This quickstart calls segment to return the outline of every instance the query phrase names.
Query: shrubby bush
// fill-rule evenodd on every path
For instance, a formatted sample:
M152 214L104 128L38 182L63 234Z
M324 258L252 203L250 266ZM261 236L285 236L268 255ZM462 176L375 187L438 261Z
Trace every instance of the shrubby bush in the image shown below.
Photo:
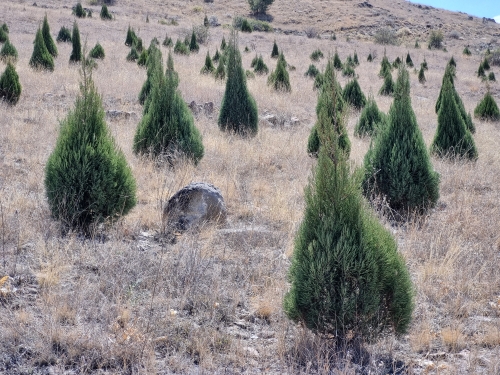
M441 30L432 30L429 38L428 49L442 49L443 45L442 46L443 38L443 34Z
M487 92L481 101L476 107L474 111L474 115L482 120L499 121L500 119L500 112L498 107L494 99L488 90Z
M80 39L80 35L77 23L75 20L72 33L72 51L70 57L70 62L75 63L81 61L82 57L82 49Z
M104 59L105 57L105 53L104 49L100 44L99 42L90 50L89 55L91 58L100 59Z
M36 34L33 52L29 62L30 66L35 69L43 69L51 71L55 70L54 69L54 63L52 55L50 54L45 45L41 29L39 28Z
M21 85L19 81L19 77L12 62L8 61L6 69L0 77L0 100L3 100L12 105L17 104L21 94L22 89Z
M18 54L17 50L14 46L10 41L8 38L0 50L0 60L5 62L7 61L11 61L15 62L18 58Z
M60 30L56 39L57 42L70 42L72 41L71 36L71 32L68 27L67 29L65 26L62 26Z
M386 45L394 45L398 44L398 40L396 32L390 28L384 27L379 29L378 29L374 35L375 41L376 43Z

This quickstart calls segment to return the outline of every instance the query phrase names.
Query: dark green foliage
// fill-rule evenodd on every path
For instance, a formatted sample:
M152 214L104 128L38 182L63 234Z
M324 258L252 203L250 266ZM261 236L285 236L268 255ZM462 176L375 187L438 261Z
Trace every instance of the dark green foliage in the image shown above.
M213 62L218 62L220 58L220 54L217 48L216 47L216 51L212 59Z
M367 58L367 60L368 62L372 62L373 60L372 54L370 52Z
M492 81L496 81L496 78L494 72L490 72L488 75L488 80Z
M139 94L139 101L141 105L145 105L145 103L151 92L154 78L157 74L161 74L161 53L155 44L151 44L148 50L148 58L146 63L147 67L147 76L146 80L143 85Z
M494 99L488 90L484 97L481 101L476 107L474 111L474 115L482 120L499 121L500 119L500 112L498 107Z
M75 7L73 11L74 15L79 18L84 18L86 17L86 13L82 6L82 5L79 1Z
M319 61L321 57L322 59L324 56L321 50L320 49L316 49L315 52L314 50L310 56L311 60L315 61Z
M138 60L137 58L137 64L140 66L146 66L148 57L148 52L146 49L142 49L144 50L140 53Z
M226 85L218 120L218 125L221 130L239 134L252 136L256 134L258 130L258 114L256 102L247 89L245 73L242 67L241 56L238 47L237 33L232 31L230 42L228 46L227 75Z
M397 69L402 63L402 61L399 56L394 60L394 61L392 65L393 67Z
M322 144L316 169L305 191L306 206L303 219L295 238L294 250L288 277L291 286L283 301L284 311L290 319L301 323L315 333L333 338L339 347L347 347L353 341L358 344L364 340L373 341L381 333L391 332L401 334L406 332L410 323L414 305L413 300L414 293L411 279L403 258L398 252L396 242L365 205L357 181L350 171L347 155L337 146L338 140L331 126L331 120L326 107L321 107L317 125Z
M485 78L485 73L483 65L483 64L482 62L479 66L477 73L477 76L481 78Z
M138 60L139 58L139 54L135 46L132 46L130 51L126 58L127 61L134 62Z
M342 71L342 75L346 77L353 77L355 76L355 72L353 66L349 64L345 64L343 67Z
M50 34L50 29L47 18L46 14L43 21L42 29L42 33L46 47L49 52L53 57L57 57L58 53L57 47L51 35Z
M174 70L172 56L169 52L166 74L162 72L161 62L154 69L152 80L151 96L148 100L149 105L144 107L143 117L138 126L134 139L133 149L136 154L144 154L156 157L165 157L169 163L173 163L179 155L185 156L197 164L204 154L204 149L200 132L194 125L194 120L190 111L177 88L179 80L177 74Z
M393 94L394 90L394 83L392 78L392 74L389 70L384 77L384 82L379 92L380 95L390 96Z
M357 80L358 79L353 79L346 84L343 91L343 97L347 104L348 103L354 108L358 110L362 109L366 104L366 98L361 89Z
M289 75L287 69L287 64L284 57L283 53L280 53L277 63L276 69L270 75L268 79L268 85L271 85L276 91L289 92L291 91L291 86L289 80Z
M221 51L224 51L226 49L227 45L224 35L221 42Z
M18 53L16 49L10 41L8 38L5 43L3 45L0 51L0 60L3 61L7 61L11 60L12 61L16 61L18 57Z
M385 78L386 77L388 73L390 73L392 69L392 67L387 57L384 52L384 56L381 62L381 68L379 72L379 77Z
M255 78L255 74L249 70L246 70L245 73L246 78L249 79L253 79Z
M203 67L201 70L201 74L210 74L214 72L215 70L215 68L212 62L212 60L208 51L207 52L207 53L204 66Z
M250 67L253 68L254 68L257 63L259 58L258 55L255 55L255 56L252 60Z
M143 43L142 38L138 37L136 37L132 46L136 49L138 53L141 53L143 50Z
M468 47L469 46L466 46L463 51L463 54L467 56L470 56L472 54Z
M345 62L344 66L354 67L355 65L353 59L351 55L349 55L346 60L346 64Z
M209 21L207 15L205 14L203 23L204 27L209 27Z
M424 56L424 60L421 64L421 66L424 70L428 70L428 65L426 60Z
M100 44L101 43L98 43L90 50L89 55L91 58L100 59L104 59L105 57L105 52L103 48Z
M490 69L490 66L487 58L485 57L482 63L483 69L486 71Z
M394 95L394 101L389 110L387 124L377 131L377 135L365 157L364 163L365 169L364 192L367 197L383 196L391 208L403 216L415 212L424 212L429 208L435 205L439 197L439 176L432 168L427 150L414 113L411 106L410 91L410 84L408 71L402 65L399 69Z
M452 56L449 61L448 64L448 65L452 66L456 68L456 62L453 56Z
M310 64L308 69L305 74L305 76L314 78L320 73L316 66L314 64Z
M435 154L441 157L456 157L467 158L473 160L477 158L477 151L471 134L466 125L455 100L454 88L450 80L445 80L441 89L441 101L438 116L438 125L434 139L431 145L431 153Z
M246 32L250 33L252 32L252 28L249 22L246 18L244 18L241 25L241 30L242 32Z
M81 61L82 57L82 49L80 39L80 35L77 23L75 20L72 33L72 51L70 57L70 62L75 63Z
M65 26L62 26L60 30L56 39L57 42L71 42L72 40L71 36L71 32L68 27L67 29Z
M127 32L125 43L126 46L130 46L130 47L136 43L137 41L137 37L133 29L129 26Z
M435 31L437 30L432 30L431 33L429 40L428 49L433 49L433 48L437 49L441 49L442 48L443 34L441 30Z
M409 67L413 67L414 65L410 55L408 51L407 53L406 60L406 65Z
M189 54L189 48L179 39L178 38L174 47L174 53L178 54L187 55Z
M103 4L100 13L100 18L103 20L112 20L112 16L109 11L106 4Z
M271 54L271 58L277 58L279 57L279 53L277 44L275 40L274 41L273 46Z
M333 67L337 70L341 70L342 68L342 63L336 50L334 55L333 62Z
M315 78L314 80L313 89L315 89L316 90L321 88L323 84L324 80L324 74L320 73L318 73Z
M1 27L0 27L4 32L8 34L9 33L9 29L6 23L3 23Z
M162 44L163 46L167 47L171 47L173 46L173 42L170 36L169 38L168 35L167 35L164 40Z
M385 120L385 115L381 112L379 110L374 98L369 98L366 105L363 109L361 113L360 118L355 127L354 131L354 135L360 137L367 136L371 136L375 134L376 128L382 124Z
M415 41L414 48L416 48L416 49L420 48L420 45L418 39Z
M226 70L224 61L221 57L218 62L218 65L215 71L214 76L216 80L224 80L226 77Z
M80 94L76 100L75 107L60 124L60 131L55 148L47 162L45 170L45 186L50 210L53 217L61 222L66 229L80 230L87 234L91 234L98 224L104 222L111 222L128 213L136 204L136 190L135 181L124 155L115 143L105 122L105 115L101 98L97 92L90 75L90 71L83 62L83 80Z
M13 64L9 61L7 64L6 70L4 72L0 77L0 100L3 100L12 105L17 104L21 94L22 89L21 85L19 81L19 77L17 73Z
M253 14L265 14L269 5L270 5L275 1L273 0L248 0L249 5L251 10Z
M43 69L51 71L55 70L54 69L54 63L52 55L48 51L45 45L41 29L39 28L36 35L34 43L34 48L29 64L32 68L37 69Z
M422 65L421 67L418 74L418 79L420 83L424 83L426 82L426 78L424 73L424 69Z
M253 65L254 71L255 73L260 75L267 74L268 74L269 70L263 59L262 55L259 55L254 66Z
M189 50L192 52L198 52L199 50L199 45L198 45L195 32L193 30L191 37L189 45Z
M335 71L333 65L333 60L330 58L323 74L319 74L316 78L321 77L321 85L319 88L319 93L318 102L316 108L316 112L318 120L311 130L308 140L307 151L310 156L317 156L320 148L320 135L318 125L320 113L323 111L328 118L328 126L335 130L339 148L348 156L349 155L351 146L345 125L345 118L347 111L347 105L344 100L342 94L342 89L336 78Z
M8 37L8 33L2 28L0 28L0 43L3 43L7 41Z
M357 66L359 65L359 61L358 57L357 52L354 52L353 61L354 65Z

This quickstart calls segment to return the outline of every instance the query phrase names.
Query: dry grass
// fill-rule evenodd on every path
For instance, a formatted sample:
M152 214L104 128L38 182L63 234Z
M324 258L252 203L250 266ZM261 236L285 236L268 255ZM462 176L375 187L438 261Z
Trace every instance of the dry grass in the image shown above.
M167 10L156 1L139 2L124 1L112 8L117 20L105 23L96 17L78 21L81 34L91 48L99 40L107 54L93 75L106 110L134 112L131 118L107 119L111 132L124 152L138 184L138 204L130 214L106 233L106 238L91 240L72 235L61 238L57 224L50 218L43 185L45 163L56 142L59 122L73 105L78 89L78 68L68 64L71 45L60 44L54 73L35 72L28 68L35 31L46 11L53 34L74 21L60 1L46 0L47 8L35 8L30 3L9 1L0 10L0 21L8 21L11 40L20 53L16 68L24 91L16 107L0 106L0 277L9 275L9 294L0 296L0 370L9 374L75 371L83 373L325 373L353 374L361 371L362 363L374 373L395 369L401 373L486 374L499 373L500 274L497 267L500 238L500 125L475 121L479 161L472 163L432 159L441 179L439 204L428 216L402 227L390 227L408 264L416 289L416 310L409 334L399 338L386 337L367 347L371 359L355 353L342 353L288 321L281 308L294 236L304 211L303 191L315 161L306 156L306 139L315 120L316 93L312 89L312 81L304 76L311 52L318 48L328 54L337 49L342 60L357 51L361 64L356 70L364 93L373 92L380 109L387 112L393 99L376 95L382 83L377 76L384 47L370 43L372 38L358 27L341 32L339 28L374 23L380 18L368 16L375 9L386 18L387 1L373 0L374 9L352 9L351 1L291 2L276 0L271 9L273 26L303 32L310 24L322 32L336 31L337 41L293 35L256 33L240 35L240 50L248 45L252 52L242 55L245 68L257 52L273 70L276 63L270 56L274 38L295 70L290 72L291 94L276 94L266 85L266 76L249 80L248 85L257 102L260 114L271 113L281 118L299 117L300 124L292 127L261 126L255 139L246 140L219 133L216 122L217 110L211 118L201 114L195 121L203 136L205 156L197 167L184 163L174 170L158 167L132 154L132 139L143 108L136 101L146 71L124 60L129 50L123 45L128 24L134 27L146 45L155 35L161 42L167 33L176 40L206 15L216 15L222 24L231 24L230 9L245 9L246 1L190 2L170 2ZM487 89L475 75L481 56L462 57L463 43L473 43L474 32L489 35L497 29L490 25L467 29L467 16L435 11L433 21L451 25L467 40L446 40L448 52L413 49L414 39L385 49L390 61L409 52L416 66L425 58L429 65L424 86L411 71L412 104L426 143L430 144L438 122L434 109L446 63L453 54L457 63L456 86L468 111L472 111ZM180 237L176 245L164 245L153 238L161 228L161 206L171 195L191 181L209 181L220 188L228 206L228 222L221 228L210 227ZM200 103L211 101L219 108L225 86L199 74L207 49L213 54L228 29L216 28L210 31L210 41L195 55L173 57L184 99ZM424 11L402 1L394 6L395 28L406 16L411 33L406 37L426 39ZM353 130L359 114L352 112L348 123L353 165L361 165L370 140L353 138ZM165 26L157 20L178 17L179 26ZM489 87L498 102L498 82ZM378 56L372 64L365 61L370 51ZM316 65L323 70L326 58Z

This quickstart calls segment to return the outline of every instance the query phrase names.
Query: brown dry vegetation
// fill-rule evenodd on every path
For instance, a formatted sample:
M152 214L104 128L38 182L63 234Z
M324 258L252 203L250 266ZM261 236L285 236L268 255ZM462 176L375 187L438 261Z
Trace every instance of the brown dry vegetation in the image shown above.
M280 305L287 288L286 278L295 233L304 211L303 191L315 161L306 155L307 136L315 120L316 93L309 78L304 77L311 52L318 48L330 55L337 49L342 60L357 51L361 64L356 70L364 94L373 93L381 110L387 111L393 99L376 95L383 81L377 77L384 47L373 44L368 32L394 18L394 27L408 27L411 33L399 46L389 46L385 49L390 61L409 52L416 66L425 58L429 65L424 86L418 82L416 71L410 70L412 103L426 143L430 144L438 122L434 109L446 63L453 54L457 63L456 87L470 113L487 89L475 74L487 42L497 49L500 26L468 20L466 15L416 7L406 2L370 1L374 8L360 8L354 1L276 1L270 9L273 27L300 32L313 26L321 33L336 32L337 40L307 38L302 35L271 33L240 34L240 50L247 46L253 51L242 56L246 69L256 53L261 54L271 70L277 63L269 58L274 38L295 70L290 72L291 94L276 94L266 84L266 76L248 80L249 89L257 101L260 114L271 113L280 118L298 117L301 123L292 127L262 125L256 138L246 140L219 133L215 117L200 115L195 121L203 136L205 156L197 167L185 163L175 170L159 168L131 153L133 136L142 112L136 97L146 76L144 69L126 61L125 35L129 23L148 46L151 38L183 37L193 24L201 24L204 14L217 15L222 25L231 23L230 15L245 14L246 1L215 0L213 4L201 2L121 1L110 9L117 19L108 23L98 19L99 6L92 6L95 18L78 20L81 35L89 49L99 40L107 55L93 75L106 110L134 112L129 118L108 119L108 126L130 163L138 186L138 203L131 213L97 240L83 239L76 235L61 237L57 224L50 217L44 190L44 165L56 142L59 124L75 101L79 82L78 67L68 65L71 45L58 43L59 53L53 73L35 72L28 67L35 32L46 12L54 37L61 26L72 26L73 18L66 2L53 0L41 1L34 8L31 1L4 0L0 9L0 22L6 22L20 57L16 66L24 92L15 108L0 103L0 276L11 277L0 288L0 371L8 374L83 373L328 373L351 374L362 371L361 366L287 320ZM416 308L410 332L401 338L386 337L367 347L371 357L366 360L364 373L389 373L393 367L407 374L437 373L442 374L500 373L500 258L500 124L476 121L479 158L476 164L432 159L441 177L439 204L428 216L399 227L390 227L409 266L416 290ZM154 239L161 227L161 206L175 191L192 181L209 181L220 188L228 206L228 222L221 228L207 228L181 236L175 245L166 245ZM208 48L212 55L227 31L226 27L210 28L210 40L196 55L173 56L184 100L220 104L225 85L199 74ZM352 112L348 124L353 164L360 166L370 141L352 136L359 113ZM447 52L426 50L427 24L443 27ZM461 52L466 43L475 47L473 57L463 57ZM465 40L446 38L446 31L460 31ZM167 26L157 21L176 17L180 26ZM499 104L499 83L491 83L490 90ZM372 64L365 61L370 51L378 56ZM412 48L418 36L423 49ZM379 9L372 23L369 12ZM498 66L492 69L500 77Z

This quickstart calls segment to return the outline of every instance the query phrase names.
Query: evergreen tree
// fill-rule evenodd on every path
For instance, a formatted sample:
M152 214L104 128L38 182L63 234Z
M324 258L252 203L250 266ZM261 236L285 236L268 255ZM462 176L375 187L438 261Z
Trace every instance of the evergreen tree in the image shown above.
M384 78L384 82L379 92L380 95L384 95L389 96L393 94L394 90L394 83L392 77L392 73L388 69Z
M155 45L151 45L149 49L148 58L146 63L147 67L147 77L141 89L139 96L139 101L141 105L145 105L145 103L151 92L152 86L152 82L157 73L158 68L161 74L161 53Z
M189 46L189 50L192 52L198 52L199 50L199 46L197 42L196 35L193 29L192 33Z
M3 61L7 61L11 60L12 61L16 61L18 57L18 53L16 48L13 45L7 37L6 41L3 45L0 51L0 60Z
M384 51L384 55L383 58L381 62L381 68L378 76L385 79L387 77L387 73L391 73L392 68L390 63Z
M6 23L3 23L1 27L0 27L4 32L8 34L9 33L9 29Z
M353 61L354 65L357 66L359 65L359 61L358 56L356 51L354 52Z
M342 63L340 59L337 51L336 50L334 55L333 62L333 67L338 70L341 70L342 68Z
M467 56L470 56L471 55L471 51L469 50L468 46L466 46L463 51L463 54Z
M290 319L302 323L316 334L332 336L338 346L360 345L364 340L373 340L382 332L406 333L410 323L413 309L413 286L403 258L398 252L396 242L390 234L378 221L365 205L357 181L350 173L347 155L339 149L336 132L332 129L327 107L322 106L319 113L317 127L323 145L320 149L318 161L314 174L305 190L306 207L303 220L296 235L293 255L288 275L291 286L290 291L284 297L284 311Z
M245 72L242 67L241 56L238 47L237 31L232 31L230 42L228 46L229 51L227 63L227 80L218 120L219 128L224 131L234 132L243 135L248 135L252 136L256 134L258 130L258 114L256 102L247 89Z
M413 67L414 65L410 55L408 51L407 53L406 61L406 65L409 67Z
M450 80L445 80L442 87L441 105L438 114L438 125L434 139L431 148L431 152L439 156L466 157L470 159L477 159L477 151L471 134L467 128L459 109L455 101L454 88Z
M278 58L279 56L278 46L277 45L276 40L274 40L273 46L271 54L271 58Z
M47 18L47 15L45 15L42 27L42 33L46 47L48 51L53 57L57 57L58 53L57 47L50 33L50 29Z
M39 28L36 35L34 43L34 49L29 63L32 68L37 69L43 69L51 71L55 70L54 69L54 63L52 55L48 51L45 45L41 29Z
M479 66L477 73L477 76L481 78L485 78L485 71L483 65L483 64L482 62Z
M212 62L212 60L208 51L207 52L206 58L205 60L205 64L201 70L201 74L210 74L214 72L215 70L215 68Z
M221 42L221 51L224 51L226 49L227 45L224 35L223 38Z
M207 15L205 14L203 23L205 28L208 28L210 24L209 25L209 21Z
M244 18L241 24L240 30L241 29L242 33L243 32L251 33L253 31L252 28L251 24L249 22L246 18Z
M265 14L269 5L270 5L275 1L273 0L248 0L249 5L251 10L253 14L257 14L262 13L260 14Z
M6 30L2 27L0 27L0 43L5 43L8 38L8 31L4 31Z
M84 18L86 17L86 13L84 9L83 8L82 4L79 1L74 9L74 13L76 17L80 18Z
M498 121L500 120L500 112L498 107L494 99L488 90L484 97L481 101L476 107L474 111L474 115L479 118L483 120Z
M112 221L129 212L134 206L136 202L135 194L136 190L135 181L124 155L114 141L106 124L102 100L97 91L92 80L90 69L83 58L82 64L83 78L80 95L76 99L75 107L61 123L59 135L56 145L47 162L45 170L45 185L49 206L53 217L61 222L65 228L79 230L91 235L97 224L107 221Z
M103 20L112 20L112 15L110 14L106 4L103 4L100 13L100 18Z
M163 46L167 47L171 47L173 46L173 42L171 37L168 37L168 35L166 35L164 40L162 44Z
M138 60L137 58L137 64L140 66L146 66L148 57L148 52L146 49L142 49L144 50L140 53Z
M379 110L377 105L373 97L368 99L366 106L363 109L361 113L360 118L355 127L354 131L354 135L360 137L367 136L371 136L375 133L377 126L381 125L385 120L385 115Z
M268 74L269 71L267 66L264 61L262 55L259 55L253 68L255 73L260 75L267 74Z
M72 37L72 51L70 57L70 62L75 63L81 61L82 57L82 49L80 39L80 35L77 23L75 21L73 26Z
M224 80L226 77L226 70L224 60L223 58L220 58L218 62L218 65L215 71L214 76L216 80Z
M268 79L268 85L271 85L276 91L289 92L291 91L291 86L289 80L289 75L287 69L287 65L283 53L280 53L277 63L276 69L270 75Z
M394 61L392 65L395 68L399 68L399 67L402 63L402 61L399 56L394 60Z
M490 69L490 66L487 58L485 57L482 63L483 69L486 71Z
M189 55L189 48L179 39L178 38L174 47L174 53L176 54Z
M60 30L56 39L57 42L71 42L71 32L69 29L64 26L62 26Z
M319 95L316 109L317 119L324 107L329 120L328 122L332 128L336 131L339 148L348 156L350 152L351 144L346 130L344 118L347 113L347 106L342 95L342 89L336 78L335 72L332 59L329 59L324 74L322 74L321 86L319 89ZM317 156L320 148L320 138L318 120L311 130L308 140L307 151L310 156Z
M365 165L364 192L369 198L372 194L384 196L391 208L401 214L416 212L422 212L434 205L439 197L439 176L432 168L427 150L414 113L411 106L409 74L405 67L400 67L394 94L394 101L389 111L387 124L378 131L374 141L365 157Z
M452 56L449 61L448 64L449 65L454 67L455 69L456 67L456 62L453 56Z
M137 37L133 29L129 25L128 27L125 44L126 46L130 46L130 47L136 43L137 39Z
M179 155L185 156L196 164L200 161L204 154L204 149L200 132L195 126L193 117L190 111L177 88L179 81L177 73L173 70L173 59L171 53L169 53L166 73L162 72L161 62L154 69L151 79L152 86L148 105L144 107L143 117L139 124L135 135L133 148L136 154L148 154L155 157L166 157L167 161L172 164Z
M212 59L213 62L218 62L220 58L220 54L218 48L216 48L216 51L213 58Z
M311 53L310 57L312 61L318 61L322 58L325 57L320 49L316 49Z
M0 99L5 101L12 105L17 104L21 94L22 89L21 85L19 81L19 77L12 62L8 61L6 69L0 77Z
M344 88L343 92L343 96L344 100L357 110L359 110L366 105L366 98L362 91L356 78L348 82Z
M127 61L135 61L139 59L139 53L138 53L136 48L134 44L126 58Z
M426 60L424 56L424 60L421 64L421 66L424 70L428 70L428 65Z
M496 81L495 75L494 72L490 72L488 75L488 80L492 81Z
M313 64L310 64L307 71L306 70L305 76L308 77L315 78L320 72L317 67Z
M422 65L421 67L418 74L418 78L419 82L423 84L424 83L426 82L426 78L424 73L424 69Z
M105 52L103 48L100 44L101 43L98 43L90 50L89 55L91 58L100 59L104 59L105 57Z
M370 52L367 58L367 60L368 62L372 62L373 60L372 54Z

